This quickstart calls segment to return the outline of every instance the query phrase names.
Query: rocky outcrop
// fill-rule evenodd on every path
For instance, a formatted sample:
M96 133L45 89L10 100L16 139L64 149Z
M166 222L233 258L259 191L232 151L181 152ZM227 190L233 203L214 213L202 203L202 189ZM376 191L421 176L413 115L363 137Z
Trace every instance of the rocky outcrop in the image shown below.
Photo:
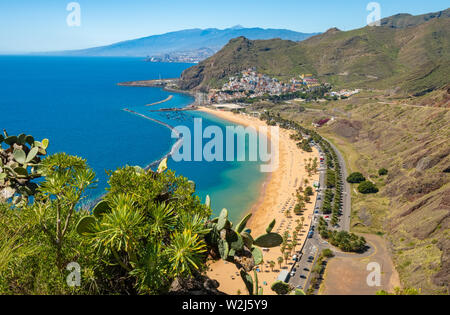
M225 293L219 291L218 289L220 285L218 281L209 278L203 275L198 274L191 278L178 278L173 281L169 290L169 295L225 295Z

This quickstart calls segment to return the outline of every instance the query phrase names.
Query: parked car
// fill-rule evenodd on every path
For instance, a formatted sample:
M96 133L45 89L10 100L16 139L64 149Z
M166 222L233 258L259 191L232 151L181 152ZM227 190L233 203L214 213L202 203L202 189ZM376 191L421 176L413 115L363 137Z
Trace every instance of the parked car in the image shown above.
M305 279L306 279L308 278L304 275L300 275L300 278Z

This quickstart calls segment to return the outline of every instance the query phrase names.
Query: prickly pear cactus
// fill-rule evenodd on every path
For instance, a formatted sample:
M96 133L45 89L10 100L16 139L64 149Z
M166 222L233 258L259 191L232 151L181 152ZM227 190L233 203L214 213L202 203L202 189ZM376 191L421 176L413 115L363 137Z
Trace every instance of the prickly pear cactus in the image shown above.
M265 248L270 248L279 246L283 241L283 239L281 235L276 233L269 233L267 234L261 235L261 236L254 240L254 244L257 246Z
M4 130L4 135L0 135L0 202L5 202L11 199L14 204L27 203L29 197L34 195L37 185L31 181L42 176L42 172L40 168L41 157L47 154L46 150L49 143L48 139L45 139L41 142L37 141L30 135L21 134L18 136L11 136Z
M220 257L222 259L235 264L240 271L241 276L250 294L262 294L262 289L258 289L258 284L254 289L252 277L247 273L253 270L258 265L263 263L263 253L261 248L271 248L279 246L283 241L282 236L276 233L271 233L277 221L273 220L266 229L267 233L260 236L255 239L252 236L250 230L246 230L246 226L252 215L248 214L237 224L234 230L232 228L233 224L229 221L227 209L223 209L218 217L207 222L206 227L211 230L205 237L205 241L207 242L211 257L216 259ZM206 200L207 207L211 204L209 196ZM257 285L257 275L255 272L255 281Z
M275 218L268 226L266 230L266 233L271 233L276 223L276 222Z
M252 250L252 255L256 266L262 263L263 261L263 255L261 250L257 247L253 247Z
M246 272L243 270L240 271L241 278L242 278L245 285L249 293L249 295L253 295L253 288L254 286L252 277Z

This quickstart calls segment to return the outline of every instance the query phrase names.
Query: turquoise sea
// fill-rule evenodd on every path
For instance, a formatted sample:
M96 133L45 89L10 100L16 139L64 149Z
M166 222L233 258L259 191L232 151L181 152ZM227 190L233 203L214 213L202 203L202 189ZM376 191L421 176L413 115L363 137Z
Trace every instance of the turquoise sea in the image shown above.
M171 138L171 132L168 128L122 110L127 108L150 117L163 121L173 126L183 125L192 128L194 118L202 117L204 128L211 124L222 128L233 124L204 113L190 112L155 113L149 111L159 108L184 107L194 101L190 95L173 93L157 88L121 87L117 83L127 81L177 77L192 64L149 63L137 58L92 58L25 56L0 56L0 129L5 128L9 134L28 133L39 139L50 138L49 153L64 152L85 158L96 173L99 183L89 196L92 200L102 195L107 184L106 170L113 170L124 165L139 165L144 167L168 153L176 140ZM239 219L258 198L260 188L265 175L259 171L259 162L176 162L169 159L169 168L197 183L197 194L204 200L207 193L211 196L213 209L216 215L223 208L227 208L233 220ZM165 99L170 95L174 96L169 102L150 107L144 106Z

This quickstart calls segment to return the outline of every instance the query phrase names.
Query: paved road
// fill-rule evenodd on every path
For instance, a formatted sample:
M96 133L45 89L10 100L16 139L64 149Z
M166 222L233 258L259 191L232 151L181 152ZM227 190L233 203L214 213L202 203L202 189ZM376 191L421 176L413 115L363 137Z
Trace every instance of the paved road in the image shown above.
M297 269L294 275L290 277L289 282L293 287L299 288L306 291L309 286L311 278L312 269L324 246L319 238L317 232L312 238L308 238L304 246L300 255L300 260L293 267Z
M312 269L323 249L328 248L333 250L335 256L342 257L364 257L369 256L373 253L374 249L371 247L364 253L360 255L352 253L347 253L341 252L320 237L320 236L315 230L317 226L317 219L315 215L312 219L311 229L314 229L314 234L312 238L308 238L298 255L300 257L299 261L294 264L291 269L291 275L288 280L289 284L297 288L300 288L306 291L310 285ZM351 205L351 187L346 181L348 174L345 161L341 153L333 144L329 142L331 146L335 151L338 158L338 162L341 166L343 183L343 201L342 214L339 225L341 230L349 231L350 227ZM325 168L326 162L325 160L320 169L320 184L321 190L325 190L326 166ZM323 201L323 192L318 193L321 197L316 199L315 210L317 207L321 208L321 204Z
M351 206L351 189L350 185L346 180L348 176L348 172L346 166L345 160L342 155L340 151L332 143L328 141L331 146L335 151L342 171L343 187L343 200L342 215L340 219L340 229L346 231L350 231Z

